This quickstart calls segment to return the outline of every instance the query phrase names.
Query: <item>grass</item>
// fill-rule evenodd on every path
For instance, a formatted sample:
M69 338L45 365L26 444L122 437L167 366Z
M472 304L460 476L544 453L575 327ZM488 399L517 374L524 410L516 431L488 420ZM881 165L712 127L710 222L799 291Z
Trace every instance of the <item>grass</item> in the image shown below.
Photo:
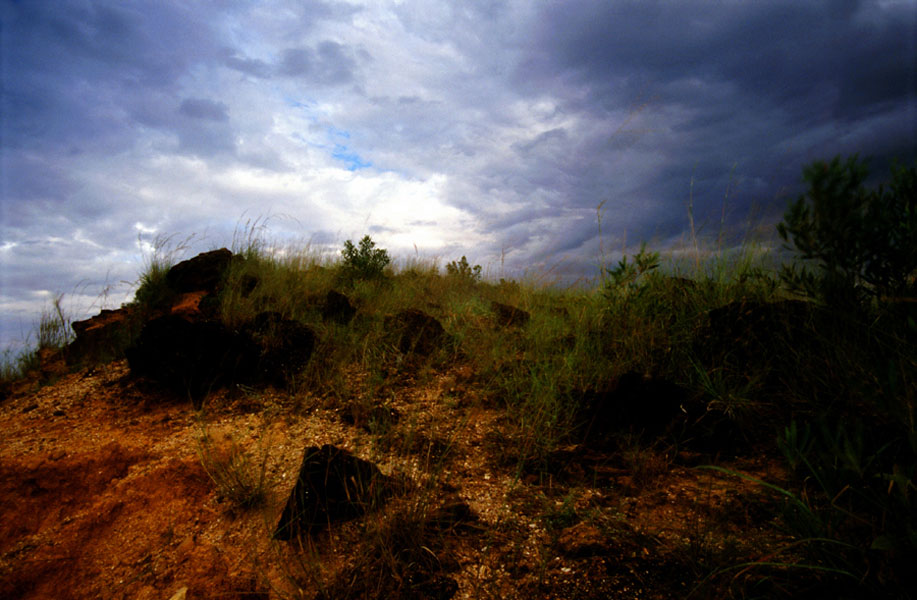
M743 596L762 589L775 596L845 589L849 597L908 595L914 582L908 560L917 550L915 469L917 465L917 354L913 331L872 315L836 314L808 309L802 313L761 312L761 305L777 305L794 297L783 291L766 255L750 252L696 264L678 278L663 258L659 268L648 268L650 257L640 255L592 290L484 280L464 259L445 274L434 264L414 260L368 280L357 279L340 261L307 248L276 248L259 237L256 224L237 237L234 260L219 298L221 320L236 329L265 309L312 327L318 343L310 364L288 382L293 409L304 412L320 407L348 412L355 426L369 430L380 453L394 448L406 458L428 450L428 469L440 473L452 442L421 436L416 425L396 423L376 408L389 406L408 385L422 387L462 364L473 374L474 404L503 411L506 426L491 435L491 453L521 479L531 473L541 482L555 478L558 452L583 443L584 397L614 395L616 382L626 373L676 385L685 392L685 427L648 441L633 428L608 434L618 440L603 460L625 465L638 488L655 485L684 450L701 454L704 461L745 453L782 459L793 479L781 485L754 479L771 496L788 538L784 552L737 550L732 537L700 526L685 555L698 557L689 571L704 583L693 591L697 597ZM384 514L368 518L355 535L363 558L344 573L329 575L321 553L300 554L301 573L334 597L415 597L436 586L448 540L442 514L435 512L443 482L435 477L432 487L409 493ZM198 441L200 458L220 495L242 510L260 509L270 504L270 486L265 477L269 447L258 458L247 453L229 431L219 435L203 429ZM432 352L412 357L400 350L385 327L386 317L406 309L421 310L440 321L448 337ZM150 307L168 300L164 276L175 256L153 258L141 276L135 302ZM63 346L68 328L58 300L39 325L39 348ZM356 307L354 319L345 325L322 318L323 299L331 289L345 293ZM578 519L569 495L542 515L554 533ZM523 326L502 325L492 310L493 302L514 306L531 315ZM713 314L731 306L735 328L715 328ZM4 365L3 379L13 379L29 368L32 358L19 358L19 371ZM747 477L724 467L712 466L723 477ZM600 478L600 464L583 477ZM430 576L412 581L411 569Z
M269 454L263 446L263 439L257 456L253 456L231 432L209 428L202 420L197 441L197 453L202 466L212 481L218 493L218 499L228 501L234 509L245 511L263 508L268 500L270 483L267 476Z

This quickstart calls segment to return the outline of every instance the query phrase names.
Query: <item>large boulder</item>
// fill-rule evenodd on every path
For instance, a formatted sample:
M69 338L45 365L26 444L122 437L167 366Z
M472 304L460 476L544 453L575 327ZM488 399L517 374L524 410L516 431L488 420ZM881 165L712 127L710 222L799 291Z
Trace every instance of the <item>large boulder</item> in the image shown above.
M275 312L262 312L242 330L258 345L259 353L255 375L260 381L281 385L289 381L305 367L314 349L316 337L314 332L307 326L294 320L286 318Z
M378 508L384 504L393 491L393 480L383 474L374 464L354 456L347 451L330 445L324 445L319 448L314 446L306 448L297 479L284 508L273 535L275 539L287 541L305 535L316 533L335 523L351 520Z
M329 290L325 298L322 310L322 316L323 320L336 322L345 325L349 323L356 314L356 310L351 301L346 295L335 290Z
M158 382L176 393L189 396L198 403L210 390L219 388L235 381L251 381L261 353L260 349L248 336L237 333L214 321L190 321L180 315L172 314L153 319L146 324L134 344L125 352L133 375L145 377Z
M530 314L526 311L513 306L504 304L495 301L491 303L491 309L495 316L500 327L522 327L527 324L530 318Z
M180 293L204 290L212 291L217 289L223 278L225 272L232 260L233 255L231 251L225 248L202 253L190 259L181 262L171 267L166 276L169 287L176 292Z
M97 315L85 320L72 322L71 326L75 334L74 340L69 344L64 353L69 364L84 362L95 362L122 357L124 347L128 344L138 328L139 320L133 307L129 307L113 310L104 309Z
M259 315L240 331L232 330L217 321L201 321L189 320L181 314L169 314L149 321L134 344L126 352L132 374L151 379L180 394L190 396L197 404L211 390L235 383L257 384L266 383L281 385L286 382L306 365L314 348L315 335L307 326L283 317L277 313L266 312Z
M615 434L625 432L643 436L656 437L671 433L685 424L689 418L686 406L689 396L685 389L673 382L659 377L650 377L634 372L628 372L619 377L607 390L583 392L579 404L580 437L585 444L591 447L606 448L615 443Z
M386 333L393 344L402 354L413 354L421 356L427 356L441 348L447 336L443 327L435 318L417 309L407 309L385 318L384 324Z
M224 248L203 253L175 265L166 273L167 292L151 306L140 307L136 305L128 305L116 310L103 310L97 315L88 319L71 323L76 338L68 347L65 354L69 363L96 362L119 358L124 355L126 348L148 322L170 314L177 314L187 321L202 321L216 318L219 311L217 292L233 256L230 250Z

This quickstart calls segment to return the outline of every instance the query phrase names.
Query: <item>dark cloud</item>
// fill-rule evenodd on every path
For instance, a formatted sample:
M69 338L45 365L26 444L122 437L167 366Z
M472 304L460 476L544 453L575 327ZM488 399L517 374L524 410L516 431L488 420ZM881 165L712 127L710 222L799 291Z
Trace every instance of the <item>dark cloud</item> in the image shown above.
M2 81L0 100L0 275L1 339L13 313L22 315L51 291L68 291L82 280L131 279L155 235L201 233L187 253L230 243L240 215L289 214L291 219L271 226L288 239L307 239L335 256L344 238L370 233L393 253L447 252L512 273L556 264L571 277L595 275L599 263L644 240L675 245L690 235L689 211L700 234L731 240L757 219L771 234L785 202L800 192L800 169L812 160L856 152L873 158L873 170L883 176L893 155L914 161L917 144L917 5L907 1L658 2L569 0L556 3L437 2L422 0L353 4L302 0L125 3L113 0L63 0L59 2L0 2Z
M239 56L237 52L227 48L223 52L223 60L225 65L232 69L257 78L268 78L271 74L271 69L269 65L261 60Z
M124 6L120 3L61 2L57 3L28 3L5 4L3 45L4 75L3 112L16 118L4 119L4 148L41 148L43 152L59 149L74 152L103 148L113 151L123 150L137 138L126 117L123 101L139 90L149 93L173 90L179 78L194 63L208 58L213 50L208 29L180 3L159 2L141 7Z
M332 41L322 41L315 50L308 48L291 48L284 51L278 67L278 72L283 76L300 78L317 83L328 85L336 85L350 82L354 79L355 60L342 45Z
M637 229L672 234L684 227L687 202L692 199L697 218L710 221L719 212L731 178L768 184L748 186L728 200L741 206L734 213L740 219L754 202L766 202L798 184L801 166L810 160L839 153L885 154L891 149L914 158L915 122L906 116L914 100L914 54L915 6L904 3L882 7L872 2L790 2L744 3L567 2L547 7L537 20L542 26L514 75L519 88L534 96L549 91L562 99L561 110L584 116L595 124L626 121L622 111L642 112L647 126L637 135L611 135L610 127L598 127L599 136L573 136L558 154L577 158L566 161L527 149L526 156L536 163L535 174L558 169L568 177L553 174L554 189L581 206L593 203L602 184L611 193L622 189L617 183L627 176L628 165L621 165L620 158L645 140L660 159L655 177L640 189L627 186L628 193L647 198ZM874 120L876 128L895 114L902 126L897 132L884 128L886 136L853 135L853 129ZM528 177L532 185L546 186L545 177Z
M224 122L229 120L228 107L226 104L206 99L190 98L186 98L180 105L179 112L186 116L196 119Z

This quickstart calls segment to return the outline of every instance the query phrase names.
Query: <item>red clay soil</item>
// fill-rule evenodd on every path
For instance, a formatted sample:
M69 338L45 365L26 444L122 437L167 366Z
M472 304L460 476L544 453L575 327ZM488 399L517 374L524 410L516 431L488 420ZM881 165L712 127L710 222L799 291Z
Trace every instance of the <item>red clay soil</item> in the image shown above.
M34 381L22 382L0 410L0 598L121 599L316 597L309 581L330 581L353 586L332 571L343 573L370 550L354 550L368 531L356 522L326 537L316 552L329 560L318 580L288 546L270 540L277 515L291 489L305 446L330 443L372 460L387 474L397 473L415 482L431 480L434 462L438 490L466 502L478 521L437 548L426 547L457 587L453 598L570 597L666 598L685 595L703 574L700 553L717 553L720 542L763 549L780 541L771 520L752 511L762 491L752 484L661 461L646 453L605 470L602 482L559 485L551 480L520 476L517 467L493 450L495 436L507 422L502 411L478 401L462 369L428 376L421 385L405 385L386 401L401 417L387 439L374 436L338 404L271 391L238 390L208 398L204 413L195 412L189 403L167 398L131 378L125 360L69 374L40 388ZM201 463L233 450L235 444L253 457L265 457L268 505L247 512L221 497ZM765 479L775 474L769 462L732 465Z

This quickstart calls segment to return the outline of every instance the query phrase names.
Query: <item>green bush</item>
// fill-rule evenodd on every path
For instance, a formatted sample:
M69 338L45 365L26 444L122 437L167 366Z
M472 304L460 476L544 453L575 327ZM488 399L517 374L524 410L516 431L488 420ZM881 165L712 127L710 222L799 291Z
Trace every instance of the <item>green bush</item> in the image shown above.
M341 253L343 258L342 271L347 280L368 280L383 277L385 267L389 265L391 260L386 250L377 248L369 235L365 235L360 242L358 249L349 239L344 243L344 247Z
M453 261L446 265L447 275L456 278L473 282L480 282L482 267L479 265L470 266L465 256L462 256L460 261Z
M808 192L790 205L778 227L778 233L785 242L790 242L804 261L813 261L818 270L811 271L806 263L783 266L780 277L790 289L834 306L845 307L861 306L875 299L898 299L913 296L917 271L917 168L892 167L892 181L871 191L863 185L869 174L868 167L855 156L843 161L838 156L829 163L818 160L804 169L804 178L808 185Z
M621 291L636 291L644 280L643 276L657 269L660 264L660 256L658 252L648 252L644 241L637 254L633 256L633 261L628 263L628 256L624 255L615 268L610 270L603 268L604 289L603 294L610 299L615 298Z

